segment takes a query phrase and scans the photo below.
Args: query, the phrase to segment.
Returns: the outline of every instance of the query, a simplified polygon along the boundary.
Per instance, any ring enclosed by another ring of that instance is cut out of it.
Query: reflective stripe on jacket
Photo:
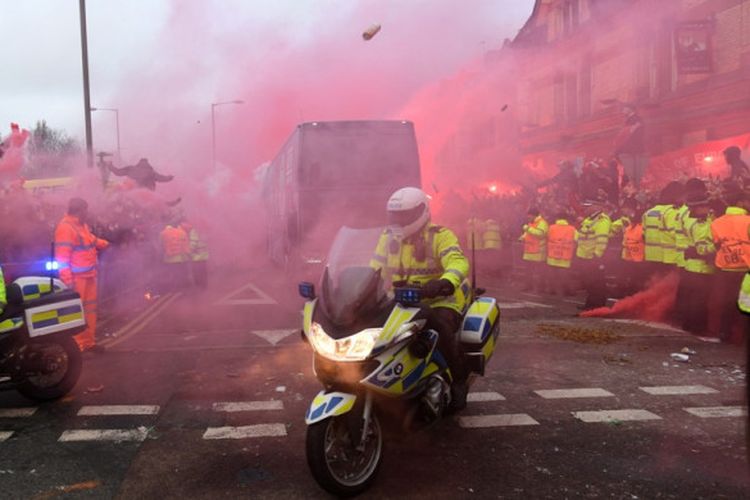
[[[0,312],[1,314],[7,304],[6,288],[3,274],[2,267],[0,267]]]
[[[695,248],[697,254],[705,258],[686,258],[684,267],[686,271],[694,273],[707,274],[712,274],[717,270],[713,264],[711,256],[716,250],[713,241],[711,230],[711,222],[706,220],[698,220],[691,217],[687,217],[684,222],[685,230],[687,237],[688,248]]]
[[[163,260],[166,263],[176,263],[187,262],[190,258],[190,244],[188,236],[185,230],[181,227],[177,226],[167,225],[160,234],[160,239],[162,244]]]
[[[386,282],[406,281],[410,283],[422,285],[434,279],[445,279],[451,282],[456,290],[452,296],[426,301],[431,307],[447,307],[463,314],[470,296],[470,288],[468,284],[469,262],[462,252],[458,240],[453,232],[441,226],[429,224],[421,232],[403,241],[398,241],[387,231],[381,235],[370,264],[373,269],[383,269]]]
[[[521,238],[524,243],[524,247],[523,260],[538,262],[544,262],[546,255],[546,243],[549,226],[546,220],[541,215],[536,217],[532,223],[527,225]]]
[[[570,268],[575,246],[575,241],[577,237],[577,230],[564,219],[558,219],[549,229],[547,244],[547,264],[554,267]]]
[[[644,235],[644,257],[646,261],[653,262],[663,262],[662,230],[664,229],[664,212],[670,205],[656,205],[644,213],[642,217],[642,223]]]
[[[663,216],[663,226],[660,233],[662,246],[662,262],[666,264],[677,264],[678,259],[677,255],[676,240],[676,236],[678,229],[678,220],[679,209],[669,205],[665,210]]]
[[[740,290],[738,300],[738,306],[741,311],[745,313],[750,314],[750,273],[746,273],[743,279]]]
[[[712,222],[711,229],[714,242],[717,249],[715,261],[716,267],[723,270],[739,272],[749,270],[746,261],[748,250],[747,246],[750,242],[748,236],[748,227],[750,223],[750,217],[744,209],[730,206],[726,210],[725,214]]]
[[[69,281],[70,273],[85,277],[91,277],[96,275],[97,259],[98,250],[106,248],[109,244],[106,240],[101,239],[92,234],[88,225],[80,222],[78,218],[70,215],[65,215],[57,226],[54,236],[55,258],[58,264],[62,281]]]
[[[501,243],[500,226],[498,222],[492,219],[487,219],[484,223],[482,235],[482,248],[486,250],[497,250],[501,249]]]
[[[689,215],[689,210],[687,205],[683,205],[677,209],[677,214],[675,232],[676,263],[678,267],[685,267],[686,263],[685,262],[684,251],[688,248],[689,240],[685,226]]]
[[[611,220],[607,214],[600,212],[584,219],[579,230],[579,236],[576,256],[582,259],[589,260],[596,257],[601,258],[606,250],[611,229]]]

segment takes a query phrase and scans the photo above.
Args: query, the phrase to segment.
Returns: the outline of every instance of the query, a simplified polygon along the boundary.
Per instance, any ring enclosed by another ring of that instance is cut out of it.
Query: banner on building
[[[678,73],[683,74],[703,74],[712,72],[712,52],[711,35],[713,28],[713,22],[708,20],[692,21],[679,23],[674,32],[675,55]]]

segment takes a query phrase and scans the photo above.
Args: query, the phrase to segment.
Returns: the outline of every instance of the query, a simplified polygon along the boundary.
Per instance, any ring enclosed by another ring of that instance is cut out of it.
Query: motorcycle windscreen
[[[331,247],[321,282],[321,290],[320,303],[323,313],[332,324],[346,328],[361,322],[379,313],[387,300],[387,296],[380,270],[371,265],[380,236],[384,233],[382,228],[368,229],[355,229],[344,226],[338,232]]]

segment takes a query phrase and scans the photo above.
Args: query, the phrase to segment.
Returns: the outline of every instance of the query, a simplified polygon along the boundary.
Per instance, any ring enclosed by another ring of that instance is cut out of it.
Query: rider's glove
[[[448,296],[453,294],[455,290],[454,286],[448,279],[436,279],[428,282],[422,287],[422,291],[425,298],[432,298],[442,296]]]

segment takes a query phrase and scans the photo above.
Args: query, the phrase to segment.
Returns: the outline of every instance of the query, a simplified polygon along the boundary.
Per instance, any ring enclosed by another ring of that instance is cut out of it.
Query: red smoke
[[[649,321],[662,322],[668,319],[671,310],[675,303],[679,276],[676,271],[653,280],[646,289],[631,296],[618,300],[612,308],[602,307],[581,313],[580,317],[614,317],[639,319]]]
[[[2,144],[3,155],[0,159],[0,174],[4,177],[11,176],[17,176],[24,162],[24,146],[30,134],[26,129],[21,130],[18,124],[11,123],[11,133]]]

